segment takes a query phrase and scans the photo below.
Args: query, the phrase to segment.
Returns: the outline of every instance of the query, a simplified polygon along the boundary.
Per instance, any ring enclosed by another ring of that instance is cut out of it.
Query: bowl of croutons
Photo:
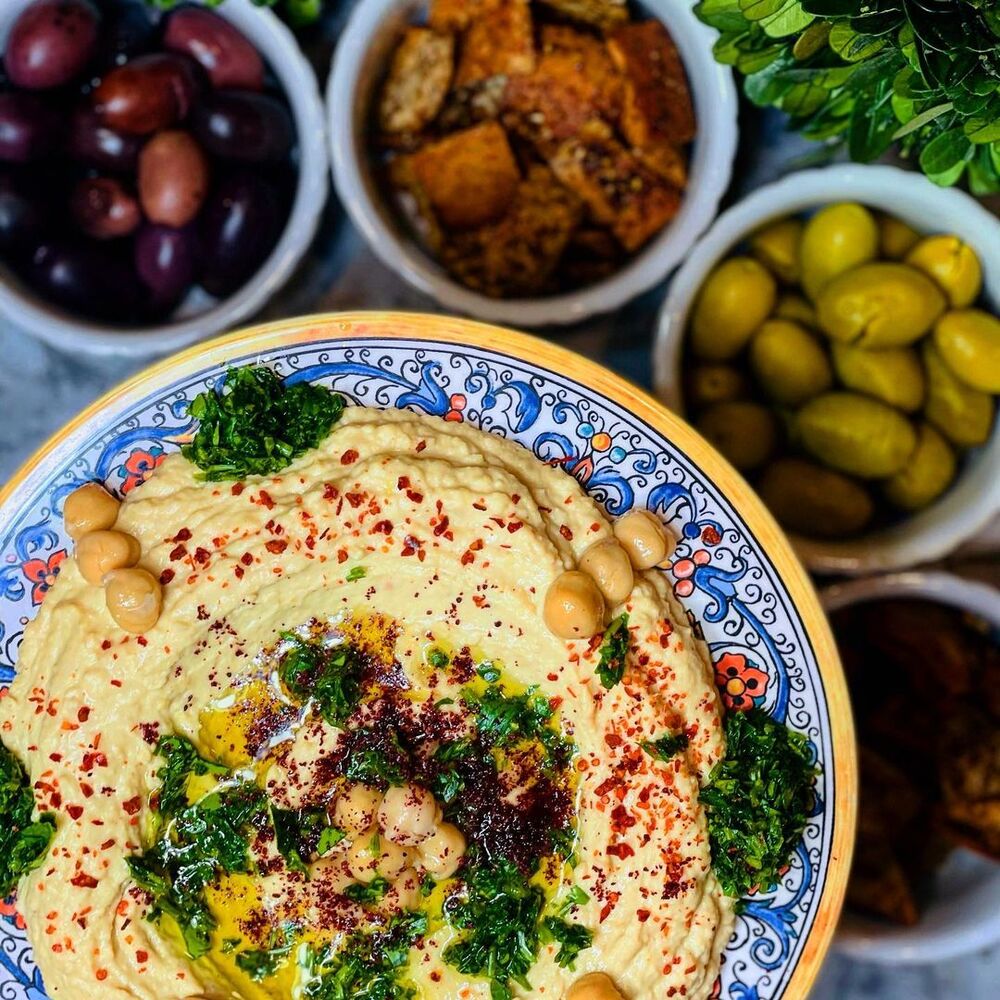
[[[492,321],[531,327],[572,323],[616,308],[665,279],[712,220],[730,179],[737,138],[737,99],[730,71],[712,59],[712,36],[687,4],[656,0],[361,0],[339,42],[327,92],[334,181],[344,207],[378,256],[412,285],[452,310]]]

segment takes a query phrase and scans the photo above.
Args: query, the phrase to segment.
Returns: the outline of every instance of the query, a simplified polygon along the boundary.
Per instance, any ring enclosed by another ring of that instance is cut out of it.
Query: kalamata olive
[[[158,225],[146,224],[141,227],[134,240],[135,267],[140,279],[148,291],[153,308],[161,311],[173,306],[193,283],[197,272],[199,255],[197,237],[192,227],[177,229]]]
[[[115,179],[98,177],[81,180],[75,187],[70,203],[71,211],[78,225],[83,232],[96,239],[109,239],[128,235],[136,229],[142,220],[137,199],[125,189],[121,182]]]
[[[228,21],[212,12],[193,7],[177,11],[169,17],[164,35],[164,48],[191,56],[203,67],[215,88],[236,88],[258,91],[263,87],[264,67],[262,58],[251,42]]]
[[[199,212],[207,194],[209,173],[208,161],[198,144],[189,133],[179,130],[172,130],[159,133],[150,139],[140,154],[138,184],[142,206],[147,218],[152,222],[178,228],[190,222]]]
[[[88,165],[117,172],[133,172],[136,168],[143,140],[138,137],[114,130],[103,123],[101,116],[91,108],[81,107],[76,110],[71,119],[67,145],[70,155]]]
[[[104,123],[113,128],[132,135],[145,135],[173,125],[187,117],[198,90],[196,65],[186,58],[172,53],[154,53],[139,57],[111,71],[103,80],[93,94],[94,106]]]
[[[77,314],[103,320],[120,320],[133,314],[137,303],[135,274],[122,258],[106,251],[98,245],[58,241],[41,244],[35,252],[29,273],[30,282],[44,299]]]
[[[151,50],[155,40],[155,26],[148,6],[138,0],[105,0],[102,13],[102,22],[96,58],[97,66],[103,69],[112,68]]]
[[[203,214],[202,239],[205,265],[200,284],[211,294],[222,297],[229,294],[241,286],[265,260],[279,237],[283,221],[277,195],[269,183],[254,173],[242,171],[224,178],[210,195]]]
[[[45,196],[45,191],[28,176],[16,174],[10,170],[0,171],[0,251],[6,255],[14,255],[35,245],[41,240],[50,223],[49,203]]]
[[[7,43],[5,59],[8,75],[15,85],[29,89],[48,89],[66,84],[82,73],[95,52],[98,38],[99,17],[95,7],[87,0],[37,0],[26,8],[14,22]]]
[[[227,91],[214,94],[194,110],[194,129],[203,146],[212,154],[221,158],[250,163],[278,162],[288,155],[294,140],[294,130],[288,110],[281,102],[269,96],[240,91]]]
[[[60,129],[60,119],[57,112],[35,95],[16,92],[0,93],[0,160],[9,162],[24,163],[49,153],[56,145]]]

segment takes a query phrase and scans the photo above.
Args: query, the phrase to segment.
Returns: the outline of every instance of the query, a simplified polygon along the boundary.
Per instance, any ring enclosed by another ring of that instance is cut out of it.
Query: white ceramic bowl
[[[1000,865],[965,849],[957,849],[934,876],[930,900],[917,926],[905,928],[879,923],[845,911],[834,943],[838,951],[857,959],[885,963],[933,963],[980,951],[1000,942]],[[1000,590],[943,572],[908,572],[883,577],[863,578],[828,587],[820,596],[827,612],[858,603],[898,597],[927,599],[969,611],[981,617],[1000,630]]]
[[[975,248],[983,265],[985,300],[993,310],[1000,313],[1000,222],[971,197],[954,189],[938,188],[920,174],[888,166],[840,165],[796,173],[758,190],[722,214],[695,247],[673,279],[661,313],[654,348],[655,383],[658,395],[672,408],[682,413],[681,368],[683,343],[692,305],[706,277],[743,239],[769,221],[841,200],[857,201],[897,216],[923,233],[952,232]],[[903,568],[940,558],[984,527],[1000,510],[1000,423],[996,424],[990,441],[965,459],[959,479],[947,493],[929,507],[882,530],[845,541],[825,541],[792,537],[798,553],[813,571],[856,574]]]
[[[233,327],[259,310],[288,280],[314,238],[329,188],[323,107],[316,78],[289,29],[271,12],[256,6],[249,0],[228,0],[215,12],[233,23],[257,47],[281,84],[292,113],[298,137],[299,175],[296,195],[282,235],[267,260],[236,293],[220,301],[197,288],[187,296],[167,322],[145,326],[120,327],[87,320],[51,306],[0,264],[0,312],[17,327],[63,350],[136,357],[163,354]],[[4,48],[12,24],[31,0],[4,0],[0,5],[0,51]]]
[[[682,259],[713,218],[730,179],[737,140],[737,97],[730,70],[715,63],[711,51],[715,33],[697,20],[689,4],[670,0],[645,0],[640,6],[667,26],[681,53],[690,84],[699,131],[692,150],[689,184],[678,216],[641,252],[610,278],[570,293],[529,299],[492,299],[457,284],[409,233],[379,190],[367,141],[371,101],[404,26],[421,20],[427,0],[360,0],[339,42],[328,86],[327,101],[334,180],[340,199],[357,227],[382,261],[415,287],[451,310],[495,322],[505,322],[524,327],[575,323],[597,313],[612,311],[662,280]]]

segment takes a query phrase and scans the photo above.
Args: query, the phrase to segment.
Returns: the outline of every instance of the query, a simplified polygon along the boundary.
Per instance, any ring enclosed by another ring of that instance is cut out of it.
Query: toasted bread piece
[[[606,31],[628,21],[627,0],[541,0],[542,4],[572,20],[591,25],[601,30]]]
[[[454,72],[455,43],[453,35],[440,33],[425,28],[411,27],[406,30],[402,41],[394,53],[387,78],[382,90],[379,111],[379,125],[387,133],[419,133],[436,117],[447,95]]]
[[[431,0],[428,13],[428,22],[431,28],[437,31],[464,31],[472,21],[487,12],[505,4],[509,0]]]
[[[676,47],[666,28],[657,19],[623,25],[609,35],[607,43],[611,57],[625,78],[625,92],[621,126],[623,134],[632,146],[642,149],[652,148],[664,143],[683,145],[694,139],[696,128],[693,108],[684,68]]]
[[[504,130],[495,122],[481,124],[448,136],[404,157],[393,172],[394,180],[420,192],[441,224],[447,229],[466,229],[478,227],[497,220],[508,210],[521,178],[519,169]]]
[[[621,112],[624,87],[622,75],[613,62],[605,44],[590,32],[578,30],[566,25],[546,24],[541,29],[539,67],[548,77],[568,80],[595,109],[599,115],[615,123]]]
[[[535,164],[521,183],[508,214],[497,223],[468,233],[458,234],[446,243],[442,256],[443,263],[455,277],[469,287],[494,297],[532,295],[545,289],[582,214],[582,207],[578,198],[559,183],[547,167]]]
[[[483,122],[496,120],[500,115],[508,82],[507,77],[497,76],[462,87],[454,89],[449,93],[434,126],[444,133],[460,129],[464,129]]]
[[[672,187],[682,190],[687,186],[688,164],[687,157],[683,149],[673,144],[662,143],[653,147],[635,149],[635,153],[649,168],[653,170],[666,180]]]
[[[680,194],[615,139],[583,136],[562,143],[549,163],[558,178],[584,201],[596,222],[609,227],[625,249],[631,252],[640,248],[676,215],[680,205]]]
[[[461,44],[461,51],[455,84],[461,87],[496,76],[513,76],[530,73],[534,70],[536,57],[532,16],[528,0],[508,0],[503,5],[484,11],[469,24]]]

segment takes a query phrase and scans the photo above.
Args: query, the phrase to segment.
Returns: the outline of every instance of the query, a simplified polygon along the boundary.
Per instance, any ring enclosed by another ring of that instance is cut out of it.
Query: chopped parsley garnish
[[[324,856],[345,839],[346,833],[342,830],[336,827],[326,827],[321,833],[316,846],[316,851],[320,858]]]
[[[546,917],[542,924],[541,943],[556,942],[561,946],[556,955],[556,963],[563,968],[574,969],[576,959],[581,952],[592,945],[593,936],[591,931],[581,925],[569,923],[559,917]]]
[[[387,732],[368,727],[352,731],[352,746],[342,765],[343,774],[349,780],[382,787],[403,785],[407,779],[404,768],[409,756],[399,742],[398,734],[393,730]]]
[[[165,761],[164,765],[156,774],[162,784],[158,794],[157,809],[162,816],[169,818],[188,804],[187,784],[191,776],[202,776],[207,774],[228,775],[227,767],[202,758],[192,743],[184,737],[173,735],[159,738],[155,753]]]
[[[427,658],[429,665],[435,669],[443,669],[448,666],[450,659],[447,653],[436,647],[429,651]]]
[[[237,967],[251,978],[254,982],[260,982],[275,975],[288,958],[295,943],[289,938],[280,946],[259,950],[246,950],[237,954],[235,960]]]
[[[0,742],[0,900],[11,894],[20,878],[32,871],[43,861],[55,832],[56,821],[52,814],[43,814],[33,821],[34,799],[26,772],[14,754]]]
[[[432,790],[437,798],[446,805],[450,805],[465,788],[465,780],[455,764],[473,753],[473,742],[467,738],[441,744],[434,755],[434,761],[441,766],[434,775]]]
[[[355,582],[366,577],[367,573],[366,567],[362,566],[354,566],[347,574],[345,579],[349,582]]]
[[[341,416],[345,406],[344,397],[322,386],[300,383],[290,386],[266,366],[247,366],[228,370],[222,391],[204,391],[195,398],[187,412],[201,423],[192,441],[182,449],[182,454],[202,470],[203,478],[210,481],[240,480],[252,475],[272,475],[284,469],[298,456],[321,443]]]
[[[740,898],[756,885],[766,889],[778,883],[781,868],[786,864],[802,834],[814,802],[813,784],[818,771],[812,762],[806,737],[775,721],[758,708],[745,712],[731,712],[726,719],[727,757],[714,767],[700,798],[707,815],[714,869],[725,894]]]
[[[351,900],[360,904],[375,904],[382,900],[391,887],[389,881],[379,875],[368,884],[354,883],[344,888],[344,895]]]
[[[352,714],[362,699],[362,683],[365,665],[359,653],[353,646],[346,644],[331,647],[303,639],[294,633],[286,632],[281,637],[292,645],[282,654],[278,669],[279,678],[292,697],[302,700],[311,700],[317,712],[332,726],[341,726]]]
[[[500,680],[501,672],[499,668],[491,661],[486,661],[477,667],[477,674],[485,681],[492,684]]]
[[[663,762],[668,762],[688,747],[689,741],[686,733],[669,734],[652,741],[643,741],[639,744],[647,754]]]
[[[464,933],[459,939],[448,945],[443,954],[444,961],[463,974],[489,978],[492,1000],[510,1000],[512,981],[530,991],[527,975],[537,958],[540,942],[540,920],[545,901],[541,888],[530,882],[514,864],[504,859],[489,865],[477,861],[469,867],[464,890],[452,894],[445,903],[445,914],[452,926]]]
[[[558,912],[559,915],[565,917],[574,909],[579,906],[585,905],[590,900],[590,896],[581,886],[573,885],[560,905]]]
[[[628,628],[629,616],[624,612],[611,622],[605,632],[599,652],[599,660],[596,672],[604,688],[609,690],[621,682],[624,675],[630,639]]]
[[[308,870],[307,861],[312,852],[324,854],[320,847],[325,841],[328,845],[327,850],[345,837],[344,833],[328,825],[326,809],[285,810],[271,805],[271,818],[278,850],[290,870],[305,874]]]
[[[487,747],[508,748],[522,741],[538,740],[550,761],[564,762],[571,755],[571,746],[550,724],[554,711],[547,698],[531,689],[520,695],[507,695],[500,684],[491,684],[481,695],[469,689],[463,691],[462,700],[476,718],[479,739]]]

